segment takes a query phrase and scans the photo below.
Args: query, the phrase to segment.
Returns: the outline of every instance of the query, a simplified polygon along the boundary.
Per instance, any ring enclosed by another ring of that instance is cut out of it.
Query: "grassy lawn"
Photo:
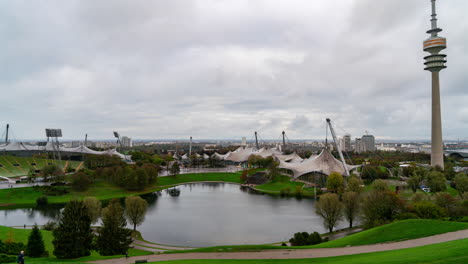
[[[124,257],[124,255],[109,256],[100,256],[98,252],[92,251],[91,255],[87,257],[83,257],[78,259],[66,260],[59,260],[53,257],[53,243],[52,245],[53,236],[51,231],[41,230],[41,233],[43,237],[46,249],[49,253],[50,257],[44,258],[27,258],[27,263],[57,263],[70,262],[77,263],[95,260],[113,258]],[[0,226],[0,240],[5,241],[9,236],[16,242],[23,242],[26,246],[28,238],[31,231],[30,229],[18,229]],[[135,249],[129,249],[129,256],[136,256],[152,254],[151,252]]]
[[[291,181],[289,177],[287,176],[276,176],[274,180],[268,183],[261,185],[259,185],[255,187],[256,189],[266,193],[275,194],[280,194],[281,189],[289,188],[292,195],[296,192],[296,188],[299,187],[302,189],[304,195],[307,196],[313,196],[314,194],[314,189],[312,188],[303,188],[304,184],[305,183]]]
[[[468,223],[451,222],[438,220],[416,219],[409,219],[396,222],[357,233],[346,237],[313,246],[287,247],[289,249],[314,248],[324,248],[341,247],[374,244],[379,243],[400,241],[424,237],[460,230],[468,229]],[[190,252],[230,252],[253,251],[258,251],[264,249],[275,249],[284,248],[286,247],[267,245],[240,245],[238,246],[224,246],[212,247],[183,251],[172,251],[167,253]]]
[[[48,202],[52,204],[55,203],[65,203],[73,199],[80,199],[89,196],[94,196],[100,200],[104,200],[148,193],[161,190],[170,186],[189,182],[212,181],[220,181],[236,183],[240,183],[239,174],[237,173],[196,173],[192,174],[185,174],[176,176],[160,177],[158,180],[158,184],[147,188],[144,190],[135,192],[127,191],[119,187],[104,181],[97,181],[91,188],[84,192],[77,192],[70,190],[70,193],[60,196],[48,196]],[[42,192],[31,187],[27,187],[21,188],[0,189],[0,204],[12,204],[18,206],[35,206],[37,198],[43,195]]]
[[[213,181],[220,181],[236,183],[240,183],[240,173],[235,173],[224,172],[220,173],[197,173],[183,174],[175,176],[171,176],[161,177],[158,178],[158,185],[163,186],[169,185],[173,185],[190,182]]]
[[[281,264],[285,263],[298,264],[312,264],[316,263],[339,264],[372,264],[376,263],[383,264],[430,263],[435,264],[447,263],[456,264],[468,263],[468,239],[459,240],[436,244],[413,248],[389,251],[361,254],[344,256],[309,259],[293,259],[275,260],[271,259],[265,260],[188,260],[157,262],[151,263],[180,264],[213,264],[217,263],[230,264],[238,263],[243,264]]]
[[[63,160],[61,162],[52,160],[28,157],[4,156],[0,156],[0,163],[3,167],[0,170],[0,175],[3,176],[10,177],[23,176],[27,175],[31,167],[35,169],[41,169],[49,163],[59,163],[64,168],[66,163],[67,165],[67,161]],[[77,161],[68,161],[68,167],[69,166],[76,169],[81,162]],[[21,166],[12,166],[15,164],[19,164]],[[30,165],[36,162],[36,165]]]

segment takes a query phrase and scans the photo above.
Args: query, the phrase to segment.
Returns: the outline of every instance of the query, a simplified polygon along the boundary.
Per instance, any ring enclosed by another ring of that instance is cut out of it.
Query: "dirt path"
[[[327,257],[365,253],[409,248],[439,243],[461,239],[468,238],[468,229],[460,231],[447,233],[428,237],[410,240],[398,242],[350,247],[338,248],[304,249],[300,250],[290,249],[268,250],[256,252],[213,253],[189,253],[167,254],[160,254],[135,257],[95,261],[89,263],[110,264],[122,264],[133,263],[137,260],[141,260],[145,259],[149,262],[173,260],[194,259],[290,259]]]

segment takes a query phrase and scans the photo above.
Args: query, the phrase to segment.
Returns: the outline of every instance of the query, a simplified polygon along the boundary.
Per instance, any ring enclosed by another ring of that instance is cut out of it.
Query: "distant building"
[[[246,141],[246,137],[242,137],[242,141],[241,145],[244,146],[248,145],[247,144]]]
[[[341,138],[339,142],[341,150],[346,152],[351,151],[351,135],[347,134]]]
[[[124,136],[123,137],[122,135],[121,140],[122,147],[133,147],[133,143],[131,138]]]
[[[72,141],[71,144],[72,149],[73,148],[81,146],[81,142],[79,141]]]
[[[376,150],[375,143],[375,139],[373,135],[364,135],[360,138],[356,138],[355,147],[355,152],[359,153],[366,152],[373,152]]]

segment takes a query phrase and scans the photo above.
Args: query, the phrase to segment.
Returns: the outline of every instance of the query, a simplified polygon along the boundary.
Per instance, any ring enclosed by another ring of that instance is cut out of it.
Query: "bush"
[[[289,240],[292,246],[298,246],[313,245],[318,244],[322,242],[322,239],[319,233],[316,232],[309,234],[306,232],[299,232],[294,234],[294,237]]]
[[[240,181],[243,183],[245,183],[247,181],[248,175],[248,171],[246,170],[244,170],[241,175],[240,177]]]
[[[26,251],[29,257],[40,257],[44,255],[45,251],[45,247],[41,232],[39,230],[37,225],[34,225],[34,226],[28,238],[28,242]]]
[[[56,222],[52,221],[48,221],[47,223],[43,225],[42,229],[45,230],[51,231],[55,229],[57,225]]]
[[[303,194],[303,190],[301,186],[296,186],[295,193],[296,198],[302,198]]]
[[[283,196],[281,197],[288,196],[291,194],[291,190],[290,187],[284,187],[286,188],[282,188],[280,191],[280,195]]]
[[[429,201],[422,201],[415,204],[414,204],[413,208],[414,212],[418,217],[426,219],[438,219],[444,217],[445,215],[444,209],[437,205]]]
[[[416,214],[412,213],[400,213],[395,216],[395,220],[400,220],[413,219],[417,219],[419,218]]]
[[[47,196],[40,196],[42,197],[38,197],[36,200],[36,205],[39,206],[46,206],[48,204],[48,200]]]
[[[17,258],[17,256],[16,255],[12,255],[2,254],[0,252],[0,263],[15,263]]]

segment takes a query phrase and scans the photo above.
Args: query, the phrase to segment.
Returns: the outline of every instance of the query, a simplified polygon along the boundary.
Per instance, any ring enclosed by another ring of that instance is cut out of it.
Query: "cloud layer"
[[[41,138],[45,127],[61,127],[66,138],[82,138],[86,132],[90,138],[111,138],[113,129],[135,138],[214,138],[218,139],[248,137],[256,130],[265,138],[277,138],[284,129],[290,139],[324,138],[325,118],[330,117],[336,125],[338,134],[351,133],[353,137],[363,135],[365,130],[381,138],[430,139],[430,73],[424,71],[422,44],[430,25],[430,0],[336,0],[330,1],[286,0],[282,1],[254,0],[185,0],[157,1],[134,0],[70,1],[49,0],[44,2],[18,1],[4,1],[0,3],[0,62],[2,66],[0,73],[0,126],[10,122],[16,138]],[[468,23],[464,11],[468,9],[468,2],[460,0],[438,2],[439,24],[444,30],[441,35],[448,38],[448,68],[441,73],[441,85],[444,139],[467,139],[468,124],[467,61]]]

